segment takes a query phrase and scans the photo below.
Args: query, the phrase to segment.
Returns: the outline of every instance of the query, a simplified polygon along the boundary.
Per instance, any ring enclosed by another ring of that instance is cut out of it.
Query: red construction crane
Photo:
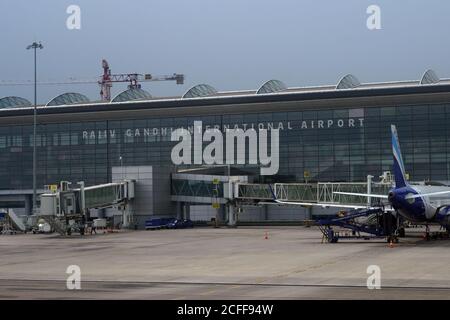
[[[176,81],[176,84],[184,84],[184,74],[178,74],[154,76],[150,74],[140,74],[136,73],[124,74],[111,74],[111,70],[107,61],[104,58],[102,61],[103,74],[98,82],[101,88],[100,94],[103,101],[111,101],[111,91],[112,83],[117,82],[129,82],[128,89],[140,89],[141,85],[137,82],[150,81]]]
[[[136,73],[126,74],[112,74],[107,61],[103,58],[102,62],[103,74],[98,81],[98,77],[94,77],[85,79],[80,79],[72,77],[68,80],[64,81],[51,80],[38,82],[38,86],[45,85],[66,85],[83,84],[98,83],[101,88],[100,94],[103,101],[111,101],[111,91],[112,83],[117,82],[129,82],[128,88],[141,88],[141,85],[137,82],[152,81],[176,81],[176,84],[184,84],[184,74],[178,74],[154,76],[150,74],[140,74]],[[10,81],[0,80],[0,86],[25,86],[34,85],[34,82],[30,80],[22,81]]]

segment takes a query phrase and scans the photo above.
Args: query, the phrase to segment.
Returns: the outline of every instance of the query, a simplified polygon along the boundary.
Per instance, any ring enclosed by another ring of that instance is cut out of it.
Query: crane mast
[[[101,80],[99,83],[101,87],[100,96],[101,94],[101,100],[104,101],[110,101],[111,99],[111,90],[112,84],[110,80],[111,78],[111,70],[110,70],[108,62],[104,59],[102,61],[103,74]]]

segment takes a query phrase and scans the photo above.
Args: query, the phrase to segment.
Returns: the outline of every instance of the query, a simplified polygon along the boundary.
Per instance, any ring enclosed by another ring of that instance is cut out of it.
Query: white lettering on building
[[[224,133],[228,130],[241,130],[246,131],[250,129],[258,131],[261,130],[269,130],[276,129],[280,131],[288,131],[296,129],[302,130],[323,130],[335,128],[339,129],[348,128],[359,128],[364,127],[364,118],[350,118],[346,119],[326,119],[314,120],[292,121],[278,122],[256,123],[229,124],[219,125],[218,124],[205,126],[205,130],[217,130]],[[170,136],[176,130],[171,127],[153,128],[131,128],[123,129],[122,135],[129,138],[133,137],[164,136]],[[96,139],[107,139],[108,130],[86,130],[81,132],[83,140]],[[198,134],[202,134],[198,130],[200,129],[193,126],[188,126],[186,130],[191,134],[195,134],[196,129]],[[116,129],[111,129],[109,132],[109,138],[116,138],[117,134]]]

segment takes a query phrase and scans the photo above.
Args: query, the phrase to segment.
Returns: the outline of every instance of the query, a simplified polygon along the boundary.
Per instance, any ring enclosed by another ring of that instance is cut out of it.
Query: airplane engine
[[[445,227],[450,227],[450,206],[445,206],[438,209],[436,213],[436,220],[442,225],[447,226]]]

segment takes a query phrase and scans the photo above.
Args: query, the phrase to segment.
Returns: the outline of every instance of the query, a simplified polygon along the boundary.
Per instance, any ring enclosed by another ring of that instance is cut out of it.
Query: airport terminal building
[[[248,177],[249,181],[257,183],[320,181],[325,182],[348,182],[365,181],[368,174],[378,177],[385,171],[390,171],[392,163],[390,124],[396,124],[406,168],[411,180],[418,181],[427,180],[445,182],[450,181],[450,126],[450,80],[438,78],[432,70],[427,70],[420,80],[362,84],[354,75],[346,75],[334,86],[288,88],[281,81],[273,80],[266,82],[257,90],[222,92],[204,84],[193,87],[181,97],[155,98],[141,89],[126,90],[110,102],[91,102],[82,94],[68,93],[57,97],[44,106],[37,106],[37,188],[43,190],[44,186],[66,181],[84,181],[88,186],[111,182],[133,168],[150,168],[151,188],[141,190],[141,196],[152,198],[154,214],[171,215],[176,207],[171,201],[171,174],[204,166],[197,164],[175,166],[171,159],[172,148],[179,142],[171,141],[171,133],[178,128],[185,128],[192,132],[195,121],[201,121],[204,130],[215,128],[223,132],[227,129],[279,129],[279,168],[275,175],[260,175],[260,166],[252,164],[234,164],[228,168],[235,175]],[[33,164],[33,106],[24,99],[16,97],[0,98],[0,207],[23,207],[29,212],[32,190]],[[272,219],[282,209],[272,208]],[[152,191],[151,195],[145,195],[145,190]]]

